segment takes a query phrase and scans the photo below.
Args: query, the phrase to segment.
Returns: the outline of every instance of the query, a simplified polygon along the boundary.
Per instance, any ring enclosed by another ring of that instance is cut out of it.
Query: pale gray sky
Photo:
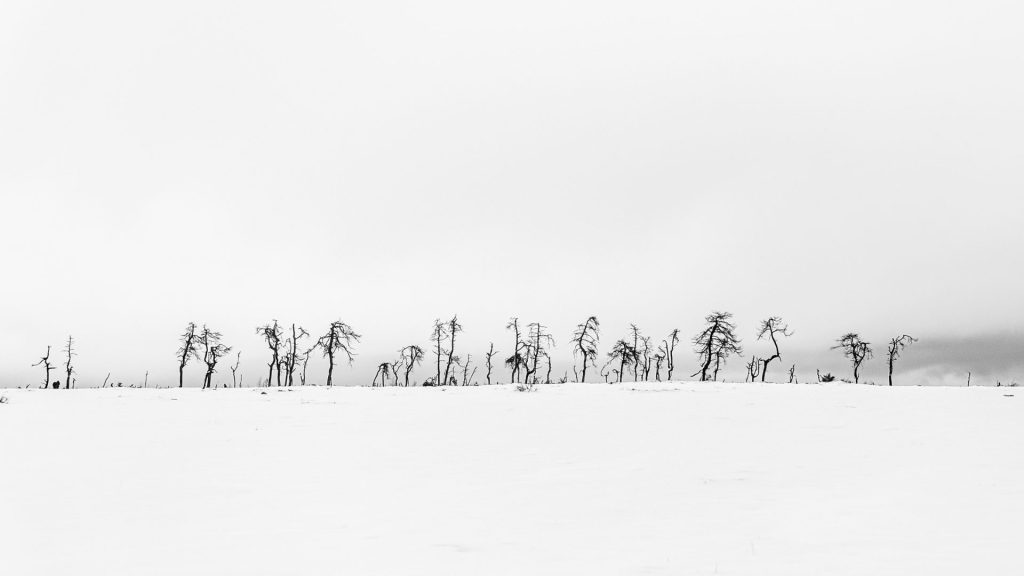
[[[432,319],[458,313],[466,325],[465,343],[477,358],[491,339],[507,353],[506,317],[543,321],[563,344],[574,324],[596,313],[608,345],[633,322],[659,338],[676,326],[689,338],[712,308],[734,311],[749,353],[767,352],[753,340],[758,319],[782,314],[797,333],[782,350],[806,380],[818,369],[850,372],[830,341],[851,330],[878,344],[905,331],[923,339],[905,358],[917,381],[958,381],[965,370],[1024,380],[1024,241],[1021,161],[1024,156],[1024,40],[1018,32],[1024,9],[1012,2],[558,2],[115,2],[7,1],[0,5],[0,173],[2,268],[0,384],[18,385],[40,379],[32,362],[71,333],[80,341],[79,382],[140,381],[147,368],[158,384],[174,380],[176,336],[188,321],[207,322],[243,351],[245,377],[255,380],[266,358],[254,327],[273,318],[319,331],[341,317],[365,335],[356,367],[340,371],[345,383],[369,381],[375,363],[407,343],[426,345]],[[690,374],[696,361],[685,345],[676,361]],[[869,379],[882,379],[879,357],[867,369]],[[557,351],[563,372],[569,350]]]

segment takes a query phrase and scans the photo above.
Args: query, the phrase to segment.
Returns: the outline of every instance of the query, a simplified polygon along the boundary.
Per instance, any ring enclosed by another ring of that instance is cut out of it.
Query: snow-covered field
[[[0,574],[13,575],[502,574],[915,575],[1024,574],[1024,390],[1001,388],[889,388],[847,385],[661,384],[553,385],[522,394],[507,386],[435,389],[308,388],[287,390],[5,390],[10,402],[0,405]]]

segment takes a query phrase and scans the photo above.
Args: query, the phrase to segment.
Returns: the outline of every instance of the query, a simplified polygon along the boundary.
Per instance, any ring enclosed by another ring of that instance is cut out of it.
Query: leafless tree
[[[739,339],[736,335],[736,326],[731,322],[732,314],[727,312],[714,312],[705,318],[706,326],[700,333],[693,338],[694,348],[700,359],[701,367],[694,375],[700,374],[700,381],[707,381],[709,372],[714,362],[713,378],[717,381],[717,375],[722,363],[732,354],[743,354]]]
[[[546,351],[542,352],[546,362],[546,369],[545,384],[551,384],[551,379],[552,363],[550,354]]]
[[[203,385],[203,389],[212,388],[212,377],[215,372],[217,362],[232,349],[221,342],[222,334],[218,332],[210,330],[204,325],[197,339],[197,347],[202,347],[202,360],[206,365],[207,369],[205,375]]]
[[[636,354],[635,360],[632,364],[632,371],[634,375],[634,380],[635,382],[639,380],[639,370],[641,367],[640,357],[641,345],[641,334],[639,329],[635,324],[631,324],[630,327],[633,341],[632,345],[632,349]]]
[[[399,380],[399,370],[402,366],[403,359],[400,357],[390,363],[391,372],[393,380],[393,384],[396,388],[400,385]]]
[[[671,381],[675,365],[674,362],[674,350],[679,341],[679,329],[673,329],[668,339],[664,341],[664,346],[666,350],[665,356],[667,364],[667,380]]]
[[[465,362],[461,364],[462,370],[463,371],[462,378],[462,385],[467,386],[471,384],[477,370],[477,368],[472,366],[471,354],[467,354]],[[468,370],[472,367],[472,373]]]
[[[547,354],[548,349],[555,346],[555,341],[551,334],[547,332],[547,327],[539,323],[535,322],[528,325],[528,336],[529,342],[527,353],[527,365],[526,379],[529,383],[532,377],[532,383],[537,383],[537,378],[539,359],[543,356]],[[532,354],[532,364],[530,360],[530,354]]]
[[[309,334],[304,328],[296,326],[293,322],[291,328],[291,335],[286,341],[286,347],[287,347],[285,359],[286,381],[286,386],[292,386],[294,381],[294,376],[300,355],[298,351],[299,341],[309,336]]]
[[[746,365],[746,369],[747,373],[745,379],[746,381],[755,382],[761,368],[761,364],[762,360],[758,359],[756,356],[752,356],[751,360]]]
[[[511,378],[513,383],[517,383],[521,375],[521,370],[526,368],[528,356],[524,355],[523,352],[526,345],[522,338],[521,330],[518,321],[518,317],[512,317],[505,328],[514,331],[515,342],[513,354],[506,359],[505,363],[511,370]]]
[[[232,387],[235,388],[239,387],[239,383],[237,377],[237,372],[240,366],[240,350],[236,354],[236,362],[232,367],[231,365],[232,379],[233,383]]]
[[[74,384],[72,377],[73,372],[72,361],[73,356],[78,355],[74,352],[73,343],[73,338],[69,335],[64,351],[66,355],[66,367],[65,365],[66,372],[65,389],[71,388]]]
[[[486,358],[486,365],[487,371],[486,375],[487,385],[492,385],[491,378],[493,366],[493,358],[496,354],[493,342],[491,342],[489,349],[485,356]]]
[[[457,334],[463,330],[463,327],[458,323],[457,316],[453,316],[447,323],[446,330],[448,334],[448,356],[445,371],[444,385],[449,383],[449,375],[451,367],[456,358],[454,354]]]
[[[404,386],[409,387],[409,376],[414,367],[421,364],[424,354],[422,348],[416,345],[412,345],[402,348],[400,352],[404,374]]]
[[[850,359],[853,365],[855,383],[859,383],[859,373],[862,363],[867,359],[873,357],[873,352],[868,342],[863,341],[857,333],[848,333],[839,338],[836,345],[832,347],[833,350],[838,349],[843,351],[844,356]]]
[[[190,322],[187,326],[185,332],[181,335],[180,340],[181,345],[176,354],[179,361],[179,388],[183,387],[183,372],[189,360],[198,357],[195,347],[196,329],[196,323]]]
[[[761,360],[761,366],[760,371],[761,381],[764,382],[769,364],[773,361],[781,358],[777,336],[779,335],[787,337],[792,335],[787,326],[783,321],[781,317],[773,316],[763,321],[759,327],[758,340],[763,340],[767,335],[774,347],[774,354],[767,358]]]
[[[656,381],[661,382],[660,372],[665,359],[665,354],[660,344],[658,350],[654,355],[655,371]]]
[[[573,367],[574,373],[577,382],[585,382],[588,363],[596,366],[596,359],[598,355],[597,346],[599,342],[599,322],[595,316],[591,316],[583,323],[578,325],[573,335],[573,357],[582,357],[582,365],[581,370],[578,374],[575,364]]]
[[[650,337],[640,336],[640,345],[637,351],[638,351],[640,360],[640,368],[643,374],[642,378],[645,382],[649,380],[649,375],[651,368],[651,364],[652,360],[651,355]]]
[[[329,358],[329,367],[326,386],[333,386],[333,371],[335,364],[335,356],[340,352],[345,354],[351,366],[354,359],[354,345],[362,338],[351,327],[339,320],[331,323],[327,332],[317,340],[316,347],[320,348],[324,357]]]
[[[793,364],[789,370],[789,377],[788,382],[791,383],[798,383],[796,381],[795,368],[795,364]]]
[[[48,346],[46,355],[40,358],[39,362],[32,365],[33,367],[38,366],[43,366],[45,371],[44,381],[42,388],[46,389],[50,387],[50,373],[54,368],[50,361],[51,346]]]
[[[302,369],[300,373],[300,381],[302,386],[305,386],[307,382],[307,370],[310,354],[315,350],[316,346],[314,343],[314,346],[306,350],[303,354],[303,360]]]
[[[439,319],[435,319],[434,325],[430,340],[434,343],[434,351],[436,362],[436,378],[435,385],[439,386],[442,385],[441,374],[441,366],[442,356],[448,354],[444,346],[447,338],[447,329],[446,324]]]
[[[906,347],[917,341],[917,339],[905,334],[891,340],[888,347],[887,359],[888,367],[888,382],[889,386],[893,386],[893,378],[894,362],[898,359]]]
[[[378,366],[372,384],[373,388],[377,386],[377,380],[380,376],[382,387],[386,386],[387,382],[387,378],[390,372],[390,362],[381,362]]]
[[[606,367],[614,362],[618,361],[619,368],[611,370],[617,376],[617,381],[621,383],[623,375],[627,367],[635,365],[638,361],[639,356],[635,348],[625,339],[621,339],[616,341],[608,355],[609,360]]]
[[[257,328],[256,333],[264,338],[272,355],[270,362],[268,364],[269,368],[268,375],[268,386],[270,386],[274,374],[274,370],[277,369],[277,386],[281,386],[281,373],[280,356],[281,340],[283,336],[283,332],[275,318],[272,324],[268,324]]]

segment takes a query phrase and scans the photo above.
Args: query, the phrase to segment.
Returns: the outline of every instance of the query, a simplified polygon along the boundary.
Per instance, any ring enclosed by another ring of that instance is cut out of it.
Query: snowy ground
[[[846,385],[621,384],[543,386],[533,393],[519,393],[506,386],[438,389],[307,388],[291,390],[5,390],[10,402],[0,405],[0,573],[8,575],[505,574],[633,574],[856,575],[1024,574],[1024,390],[1000,388],[888,388]]]

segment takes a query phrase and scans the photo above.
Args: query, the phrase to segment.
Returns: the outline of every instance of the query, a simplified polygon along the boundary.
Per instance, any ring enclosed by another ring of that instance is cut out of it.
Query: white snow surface
[[[1024,574],[1024,392],[1009,388],[874,387],[849,384],[553,384],[525,394],[507,386],[428,389],[389,388],[6,390],[0,409],[0,497],[0,573],[7,575],[479,575],[483,574],[860,575]]]

